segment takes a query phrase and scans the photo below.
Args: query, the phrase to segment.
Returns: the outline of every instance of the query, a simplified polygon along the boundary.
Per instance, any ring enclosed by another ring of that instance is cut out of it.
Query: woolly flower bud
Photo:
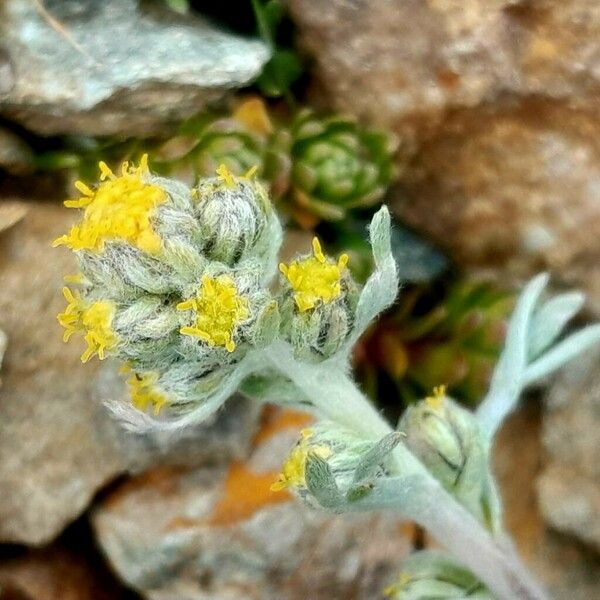
[[[428,551],[423,551],[412,554],[404,561],[402,573],[398,577],[397,581],[384,590],[384,594],[392,600],[411,600],[465,598],[476,600],[492,600],[492,596],[482,583],[478,580],[467,570],[442,552]]]
[[[129,387],[132,405],[139,411],[150,412],[157,416],[163,409],[170,417],[184,415],[192,408],[210,399],[220,387],[224,386],[235,370],[235,365],[214,360],[199,362],[178,361],[163,370],[145,370],[133,369],[131,365],[126,365],[121,372],[131,374],[127,381]]]
[[[280,230],[276,214],[273,210],[266,191],[260,183],[251,179],[257,168],[251,169],[244,177],[237,177],[228,171],[224,164],[217,171],[218,177],[201,180],[193,192],[196,199],[196,216],[200,224],[205,254],[210,259],[233,265],[251,255],[259,260],[270,260],[277,254],[281,240]]]
[[[343,253],[336,262],[324,255],[319,240],[315,237],[313,241],[313,254],[292,261],[289,265],[281,264],[279,269],[283,275],[285,287],[281,304],[283,332],[293,346],[297,357],[306,360],[320,360],[330,357],[339,350],[352,330],[358,297],[357,288],[347,268],[348,256]]]
[[[489,475],[487,455],[476,418],[471,412],[461,407],[445,395],[445,386],[440,386],[434,389],[434,395],[408,408],[403,415],[399,424],[399,430],[405,434],[405,443],[446,489],[450,491],[475,514],[480,515],[482,508],[482,498],[489,480]]]
[[[376,480],[386,474],[387,456],[398,442],[400,438],[398,434],[393,433],[374,444],[372,440],[364,439],[354,432],[343,428],[333,422],[321,421],[310,428],[302,431],[300,439],[295,447],[290,453],[277,482],[272,485],[272,490],[291,489],[310,505],[332,508],[340,508],[345,504],[361,497],[373,488]]]

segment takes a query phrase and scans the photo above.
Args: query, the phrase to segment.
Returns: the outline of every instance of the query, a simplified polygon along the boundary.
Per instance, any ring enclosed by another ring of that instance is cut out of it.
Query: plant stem
[[[479,522],[446,491],[420,462],[403,444],[399,444],[394,451],[395,470],[400,477],[382,481],[382,486],[364,499],[354,504],[353,510],[375,509],[384,507],[400,511],[402,515],[423,525],[501,599],[544,600],[548,597],[527,571],[513,551],[492,537]],[[287,377],[306,394],[321,415],[341,425],[352,429],[375,441],[391,432],[392,428],[358,389],[347,373],[347,368],[341,361],[331,360],[316,364],[301,363],[295,360],[288,345],[278,341],[264,352],[273,366]],[[393,490],[384,487],[394,484]]]
[[[407,478],[402,477],[381,482],[372,494],[354,503],[353,510],[361,511],[385,508],[398,511],[404,517],[412,520],[424,527],[462,563],[472,571],[498,598],[508,600],[543,600],[548,597],[523,565],[511,545],[506,540],[493,538],[472,515],[452,498],[436,481],[418,475]]]

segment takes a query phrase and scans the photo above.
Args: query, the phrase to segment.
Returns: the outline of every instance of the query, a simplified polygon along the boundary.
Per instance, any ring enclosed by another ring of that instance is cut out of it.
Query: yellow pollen
[[[63,339],[66,343],[73,334],[79,331],[85,332],[83,337],[88,346],[81,356],[81,361],[85,363],[92,357],[97,354],[100,360],[104,359],[107,351],[112,350],[117,344],[117,337],[111,327],[115,309],[114,304],[107,300],[89,303],[85,302],[78,291],[73,292],[65,286],[63,293],[68,304],[64,312],[58,315],[58,321],[65,329]]]
[[[348,261],[348,255],[342,254],[336,263],[329,260],[323,253],[319,240],[315,237],[312,242],[313,256],[286,264],[280,264],[280,270],[287,279],[295,293],[294,296],[297,307],[302,312],[314,308],[318,302],[330,303],[341,294],[341,278]]]
[[[154,372],[150,372],[142,374],[133,373],[127,382],[130,387],[131,400],[134,407],[141,411],[145,411],[147,407],[151,406],[155,415],[158,415],[163,407],[169,403],[167,396],[158,390],[155,385],[158,380],[158,373]],[[128,367],[127,372],[132,370]]]
[[[212,346],[221,346],[226,348],[228,352],[233,352],[236,346],[233,336],[238,325],[250,316],[247,298],[238,294],[234,281],[227,275],[221,275],[216,278],[204,274],[196,297],[178,304],[177,309],[182,310],[192,310],[196,312],[196,320],[194,325],[190,327],[181,327],[180,332],[185,335],[195,336],[205,341]]]
[[[84,209],[83,217],[80,223],[71,227],[69,233],[60,237],[54,241],[53,246],[65,245],[75,251],[85,249],[99,252],[103,250],[106,241],[123,240],[150,254],[155,254],[161,249],[161,240],[152,227],[151,218],[156,207],[168,200],[166,191],[157,185],[146,183],[143,178],[148,174],[147,155],[143,155],[138,167],[131,166],[126,162],[122,164],[121,175],[115,175],[103,161],[99,163],[101,183],[94,190],[79,181],[74,185],[83,196],[78,199],[64,201],[67,207]]]
[[[226,187],[231,188],[235,187],[236,185],[235,177],[234,176],[225,164],[221,164],[216,170],[216,172],[219,178],[224,184]]]
[[[390,597],[399,593],[405,590],[406,586],[411,582],[413,578],[409,574],[405,573],[401,573],[397,582],[389,586],[383,590],[383,595]]]
[[[299,488],[306,486],[305,473],[306,462],[310,454],[315,454],[320,457],[326,459],[331,456],[331,449],[325,446],[317,446],[311,447],[305,441],[313,435],[311,429],[304,429],[301,433],[301,439],[294,449],[289,454],[278,480],[271,485],[271,491],[279,491],[291,487]]]
[[[82,284],[84,281],[84,276],[80,273],[76,273],[78,274],[68,274],[63,277],[63,280],[67,283]]]
[[[429,407],[434,411],[438,411],[442,408],[444,399],[446,395],[446,385],[440,385],[433,388],[433,396],[429,396],[425,399]]]
[[[251,180],[255,175],[258,169],[258,165],[253,165],[243,176],[243,178],[246,179]]]

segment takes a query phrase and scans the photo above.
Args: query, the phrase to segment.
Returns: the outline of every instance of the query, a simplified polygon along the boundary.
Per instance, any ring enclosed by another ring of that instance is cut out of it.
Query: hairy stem
[[[434,537],[467,566],[501,599],[544,600],[547,596],[524,567],[512,549],[491,536],[483,526],[446,491],[420,462],[402,443],[394,449],[395,470],[399,477],[393,478],[379,490],[354,505],[353,510],[364,510],[384,507],[400,511],[403,516],[417,522],[428,529]],[[375,440],[389,434],[393,429],[360,391],[348,375],[346,366],[339,361],[325,361],[316,365],[295,361],[288,344],[277,343],[265,351],[267,357],[275,368],[288,377],[305,393],[322,416]],[[394,484],[393,490],[385,487]]]

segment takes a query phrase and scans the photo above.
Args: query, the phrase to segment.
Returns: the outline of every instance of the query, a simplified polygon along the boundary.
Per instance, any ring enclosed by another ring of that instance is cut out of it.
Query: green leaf
[[[283,18],[284,12],[284,8],[279,0],[270,0],[264,3],[260,0],[252,0],[252,5],[257,23],[258,32],[264,42],[272,48],[275,48],[275,40],[277,28]]]
[[[353,484],[358,484],[363,482],[368,479],[398,444],[401,440],[403,434],[395,431],[382,438],[362,457],[354,472]]]
[[[307,458],[305,469],[306,483],[309,491],[323,508],[338,508],[343,504],[344,500],[338,488],[334,477],[330,467],[326,460],[314,453],[310,453]]]
[[[295,52],[291,50],[275,50],[271,59],[265,66],[262,73],[257,81],[257,84],[264,95],[272,97],[278,97],[283,95],[288,92],[291,86],[300,76],[302,72],[302,66],[299,58]]]
[[[391,249],[398,268],[400,282],[413,284],[429,282],[437,278],[448,268],[449,262],[445,255],[425,239],[417,234],[412,232],[396,219],[392,218]],[[326,237],[337,251],[350,253],[350,258],[349,266],[358,281],[364,281],[373,268],[371,248],[364,233],[368,223],[367,219],[359,218],[352,218],[349,214],[346,219],[328,225],[325,231]]]
[[[186,14],[189,9],[189,4],[188,0],[164,0],[168,7],[172,10],[181,14]]]

